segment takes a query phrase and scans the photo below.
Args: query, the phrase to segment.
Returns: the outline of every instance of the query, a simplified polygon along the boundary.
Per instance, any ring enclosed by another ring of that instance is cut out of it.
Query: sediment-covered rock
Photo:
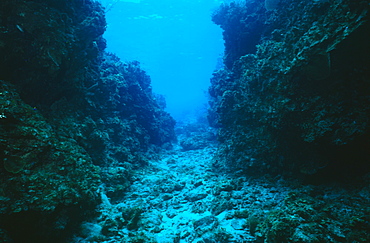
[[[195,119],[190,119],[178,122],[175,128],[179,144],[183,151],[202,149],[210,146],[214,146],[217,142],[216,134],[216,130],[209,126],[206,115],[201,115]],[[203,113],[207,115],[207,112]]]
[[[91,241],[110,242],[116,239],[126,242],[195,242],[199,243],[204,242],[312,242],[368,242],[370,238],[369,209],[369,186],[357,188],[353,187],[341,188],[334,184],[327,186],[303,185],[296,180],[287,179],[280,176],[272,177],[268,175],[257,178],[235,174],[225,173],[224,169],[216,172],[213,165],[215,148],[208,148],[186,151],[180,149],[170,151],[159,160],[149,162],[149,167],[138,168],[135,181],[125,194],[122,200],[114,203],[104,200],[100,206],[101,216],[83,224],[85,233],[77,235],[73,242],[87,242]]]
[[[225,68],[215,72],[209,92],[211,96],[210,123],[219,128],[219,138],[220,142],[219,159],[232,167],[251,172],[267,172],[281,174],[299,174],[312,178],[342,179],[364,174],[370,170],[369,144],[370,110],[368,105],[370,101],[370,61],[369,56],[370,28],[368,12],[369,6],[367,1],[292,1],[267,1],[252,0],[222,5],[213,15],[213,21],[224,29],[225,48]]]

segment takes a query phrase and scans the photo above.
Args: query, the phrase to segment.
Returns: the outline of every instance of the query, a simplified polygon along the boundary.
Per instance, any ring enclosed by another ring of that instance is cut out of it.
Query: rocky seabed
[[[120,202],[113,204],[102,191],[101,217],[94,223],[85,223],[86,238],[87,242],[92,242],[101,234],[113,237],[103,242],[158,242],[162,243],[185,242],[256,242],[256,237],[253,232],[255,228],[248,212],[254,209],[262,210],[279,206],[282,202],[287,193],[284,187],[271,184],[265,181],[263,183],[243,177],[232,177],[228,175],[219,173],[213,169],[213,156],[216,149],[211,147],[198,150],[186,151],[177,150],[164,156],[161,160],[151,161],[150,165],[138,171],[135,176],[135,181]]]

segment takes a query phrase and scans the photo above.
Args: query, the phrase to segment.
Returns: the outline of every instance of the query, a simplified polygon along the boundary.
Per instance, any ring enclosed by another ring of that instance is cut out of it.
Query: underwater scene
[[[370,4],[367,0],[0,0],[0,243],[328,243],[370,243]]]

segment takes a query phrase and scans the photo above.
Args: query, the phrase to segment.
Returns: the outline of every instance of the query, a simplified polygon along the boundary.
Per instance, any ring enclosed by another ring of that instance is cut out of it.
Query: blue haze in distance
[[[178,120],[188,115],[192,115],[206,106],[207,102],[207,92],[211,76],[220,60],[224,49],[221,29],[211,21],[211,12],[220,5],[222,1],[210,0],[122,0],[118,1],[100,0],[107,9],[106,15],[108,26],[105,35],[108,45],[108,51],[116,54],[124,61],[131,61],[136,60],[140,62],[143,69],[151,76],[153,91],[166,97],[168,111]]]

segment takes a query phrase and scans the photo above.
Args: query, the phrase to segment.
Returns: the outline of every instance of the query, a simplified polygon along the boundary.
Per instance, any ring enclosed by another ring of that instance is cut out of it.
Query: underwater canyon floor
[[[102,190],[102,202],[100,209],[100,215],[95,221],[83,223],[84,236],[76,238],[75,242],[155,242],[164,243],[187,242],[313,242],[349,242],[348,234],[353,238],[366,240],[368,223],[366,218],[369,211],[369,187],[355,191],[333,186],[319,186],[305,185],[278,177],[252,178],[223,172],[215,166],[214,154],[217,149],[213,146],[196,150],[182,151],[180,147],[162,155],[162,159],[150,161],[149,165],[137,170],[132,184],[122,199],[112,203]]]

